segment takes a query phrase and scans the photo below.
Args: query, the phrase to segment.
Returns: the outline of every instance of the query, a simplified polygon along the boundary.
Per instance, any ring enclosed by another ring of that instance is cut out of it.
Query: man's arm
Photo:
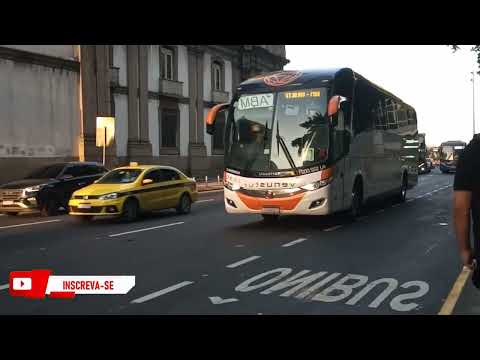
[[[471,268],[473,259],[470,241],[470,221],[471,199],[471,191],[462,191],[454,191],[454,215],[453,213],[456,236],[459,247],[462,260],[464,265]]]

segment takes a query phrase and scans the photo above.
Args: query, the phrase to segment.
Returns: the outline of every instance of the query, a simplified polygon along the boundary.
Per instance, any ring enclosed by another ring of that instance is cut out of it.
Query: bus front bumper
[[[319,189],[311,191],[306,191],[300,194],[291,196],[290,197],[269,199],[270,198],[248,196],[237,191],[233,191],[226,188],[224,190],[224,202],[227,213],[234,214],[244,214],[248,213],[257,214],[299,215],[327,215],[333,213],[331,201],[331,185],[327,185]]]

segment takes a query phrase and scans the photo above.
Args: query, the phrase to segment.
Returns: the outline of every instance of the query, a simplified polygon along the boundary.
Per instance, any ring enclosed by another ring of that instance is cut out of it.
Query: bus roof
[[[273,91],[271,89],[292,90],[307,86],[312,87],[322,87],[327,85],[338,76],[342,74],[346,74],[354,79],[361,79],[382,93],[412,108],[414,108],[407,104],[398,97],[370,81],[350,68],[343,67],[337,68],[310,69],[302,70],[283,70],[260,75],[246,80],[240,84],[237,90],[243,92],[256,92]],[[273,87],[267,84],[274,83]]]

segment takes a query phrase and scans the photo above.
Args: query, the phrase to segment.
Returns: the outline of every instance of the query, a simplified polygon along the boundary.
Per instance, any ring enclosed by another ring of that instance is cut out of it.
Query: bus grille
[[[243,189],[243,188],[239,190],[239,192],[245,195],[253,197],[266,198],[281,198],[290,197],[301,193],[306,191],[301,189],[295,191],[277,190],[267,191],[269,190],[251,190]]]

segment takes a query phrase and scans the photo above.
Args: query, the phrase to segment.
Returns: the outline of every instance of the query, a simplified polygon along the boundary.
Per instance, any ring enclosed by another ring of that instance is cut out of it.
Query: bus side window
[[[372,98],[371,94],[367,93],[365,88],[362,87],[361,83],[358,83],[356,89],[354,109],[354,130],[356,134],[370,130],[374,128],[374,121],[372,116],[370,110],[372,103]]]
[[[334,134],[335,138],[334,139],[334,159],[336,160],[343,156],[344,154],[347,150],[345,146],[346,133],[348,132],[345,128],[345,115],[343,111],[339,111],[338,116],[338,125],[335,129]]]

